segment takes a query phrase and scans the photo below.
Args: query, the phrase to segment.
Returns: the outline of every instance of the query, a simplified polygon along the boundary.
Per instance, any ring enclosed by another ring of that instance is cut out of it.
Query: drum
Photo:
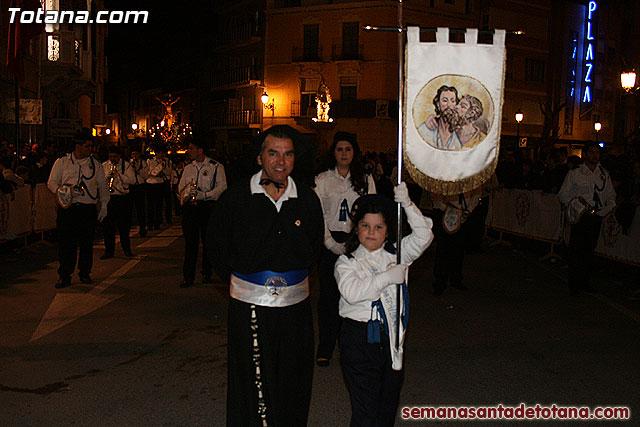
[[[463,222],[463,214],[462,210],[452,206],[447,206],[444,212],[442,219],[442,224],[445,231],[449,234],[453,234],[457,232],[460,228]]]

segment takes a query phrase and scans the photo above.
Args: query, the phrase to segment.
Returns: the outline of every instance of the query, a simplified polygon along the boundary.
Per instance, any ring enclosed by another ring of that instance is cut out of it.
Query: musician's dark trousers
[[[464,258],[464,254],[467,224],[463,223],[459,230],[456,233],[450,234],[445,231],[442,225],[442,212],[437,210],[433,218],[433,229],[436,248],[434,267],[434,274],[435,278],[434,291],[441,291],[446,287],[447,281],[454,287],[461,285],[463,280],[462,269]]]
[[[78,267],[80,275],[89,275],[93,264],[93,242],[97,217],[96,204],[78,204],[71,205],[68,209],[58,207],[56,224],[57,226],[59,246],[59,257],[60,265],[58,269],[58,273],[61,278],[70,278],[75,270],[76,260],[78,261]]]
[[[203,277],[207,277],[211,275],[212,271],[211,261],[207,255],[208,246],[207,248],[206,230],[213,206],[214,201],[201,201],[196,204],[188,204],[183,206],[182,227],[185,243],[185,255],[183,267],[183,277],[185,282],[190,283],[194,283],[200,240],[203,244],[202,266],[202,273]]]
[[[130,186],[130,194],[132,199],[132,203],[135,208],[137,221],[139,226],[140,234],[143,238],[146,234],[147,230],[147,222],[145,201],[146,195],[146,184],[139,184]]]
[[[568,281],[570,293],[574,294],[580,290],[589,290],[590,269],[593,259],[593,255],[599,236],[602,220],[602,216],[585,214],[579,222],[571,226],[568,257],[569,259],[569,276]]]
[[[161,192],[161,198],[165,213],[165,219],[168,225],[172,223],[172,203],[173,199],[171,191],[171,186],[169,181],[164,181]]]
[[[182,215],[182,207],[178,198],[178,196],[176,192],[177,190],[177,184],[172,184],[171,187],[171,197],[174,208],[174,213],[177,217]]]
[[[287,307],[274,307],[256,306],[258,351],[260,358],[261,378],[268,426],[298,427],[307,425],[312,388],[314,337],[311,304],[308,298],[301,302]],[[251,305],[231,298],[228,310],[228,375],[227,398],[227,426],[262,426],[257,410],[258,403],[253,345],[253,331],[251,327]]]
[[[371,427],[376,426],[393,426],[395,420],[403,378],[403,371],[393,371],[392,366],[389,338],[386,334],[381,333],[381,343],[368,343],[368,330],[366,322],[360,322],[345,318],[342,323],[339,340],[341,359],[345,378],[348,384],[352,410],[351,426]]]
[[[125,253],[131,252],[130,233],[131,221],[132,201],[130,195],[112,195],[108,204],[108,212],[104,222],[104,233],[105,253],[113,255],[115,250],[115,234],[117,226],[122,248]]]
[[[147,199],[148,203],[147,205],[148,223],[149,229],[159,229],[160,225],[162,222],[162,191],[164,184],[160,183],[158,184],[147,184]]]

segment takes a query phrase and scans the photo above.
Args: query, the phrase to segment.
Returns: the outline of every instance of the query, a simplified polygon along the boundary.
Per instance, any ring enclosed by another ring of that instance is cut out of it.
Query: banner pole
[[[403,98],[404,94],[404,32],[402,20],[403,20],[403,0],[399,0],[397,10],[397,24],[398,32],[397,37],[398,59],[398,75],[399,79],[398,86],[398,117],[397,180],[397,186],[402,182],[403,152],[403,128],[404,102]],[[401,308],[401,292],[402,284],[396,284],[396,335],[395,346],[398,350],[400,346],[400,326],[401,318],[400,314]],[[401,261],[402,218],[402,208],[400,202],[397,205],[397,244],[396,263],[400,265]]]

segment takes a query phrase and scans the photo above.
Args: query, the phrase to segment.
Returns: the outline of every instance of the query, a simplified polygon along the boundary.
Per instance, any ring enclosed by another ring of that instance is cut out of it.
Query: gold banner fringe
[[[404,166],[414,181],[424,189],[433,193],[445,195],[454,195],[473,190],[479,187],[491,177],[495,171],[498,160],[498,150],[496,150],[496,155],[492,162],[483,170],[467,178],[453,181],[445,181],[432,178],[428,176],[418,169],[412,162],[406,152],[406,146],[403,152],[403,156]]]

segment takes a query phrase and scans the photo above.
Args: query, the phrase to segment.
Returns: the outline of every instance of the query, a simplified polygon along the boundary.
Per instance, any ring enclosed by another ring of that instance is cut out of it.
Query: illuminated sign
[[[586,19],[585,24],[585,35],[583,49],[584,53],[583,58],[583,89],[581,99],[581,104],[592,104],[592,86],[595,62],[595,39],[596,31],[595,27],[596,17],[596,12],[598,8],[597,2],[593,0],[588,2]]]
[[[571,32],[569,40],[569,56],[567,59],[567,78],[566,82],[565,107],[564,134],[569,135],[573,134],[573,118],[575,105],[576,81],[576,77],[578,65],[578,32]]]

